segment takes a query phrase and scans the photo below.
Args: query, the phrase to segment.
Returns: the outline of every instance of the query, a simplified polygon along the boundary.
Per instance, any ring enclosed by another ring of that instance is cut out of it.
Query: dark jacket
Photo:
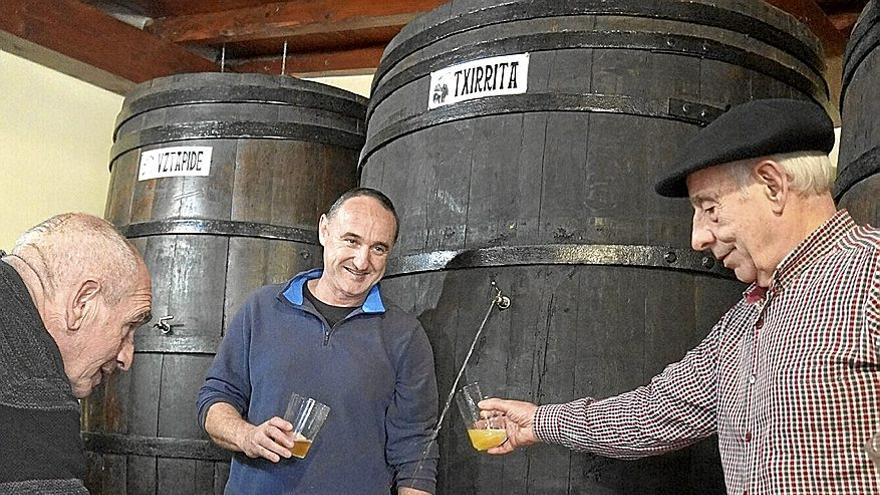
[[[59,349],[45,327],[27,288],[18,273],[7,263],[0,261],[0,460],[0,494],[88,494],[82,481],[85,474],[85,459],[80,432],[80,405],[71,390]]]

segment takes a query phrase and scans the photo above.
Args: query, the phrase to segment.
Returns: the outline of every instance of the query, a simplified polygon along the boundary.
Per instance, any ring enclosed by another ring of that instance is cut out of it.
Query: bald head
[[[115,304],[132,288],[143,262],[140,256],[128,241],[109,222],[94,216],[82,213],[66,213],[52,217],[28,230],[17,241],[11,253],[27,262],[39,275],[47,295],[51,296],[68,285],[86,277],[96,277],[103,287],[104,296],[109,304]]]
[[[386,210],[393,216],[395,226],[393,240],[396,243],[398,237],[400,220],[392,202],[384,193],[372,188],[361,187],[357,187],[344,192],[332,205],[325,215],[329,219],[333,219],[342,207],[348,200],[359,197],[367,197],[375,200]]]

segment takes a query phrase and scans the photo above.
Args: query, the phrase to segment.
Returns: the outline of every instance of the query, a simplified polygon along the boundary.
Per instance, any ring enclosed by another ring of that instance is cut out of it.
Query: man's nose
[[[368,246],[365,246],[358,249],[354,257],[354,261],[355,267],[359,270],[364,270],[369,267],[370,259],[370,251]]]
[[[133,363],[133,348],[134,350],[133,342],[129,340],[125,341],[117,356],[117,360],[116,360],[118,368],[124,371],[128,371]]]
[[[695,217],[692,227],[692,233],[691,246],[696,251],[704,251],[712,247],[715,241],[715,237],[712,231],[699,223]]]

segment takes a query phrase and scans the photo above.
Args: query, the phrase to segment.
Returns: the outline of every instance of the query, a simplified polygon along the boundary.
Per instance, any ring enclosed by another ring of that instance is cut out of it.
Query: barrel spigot
[[[160,318],[158,322],[152,326],[159,329],[163,335],[167,335],[172,333],[173,329],[173,325],[168,324],[167,322],[175,318],[173,317],[175,316],[170,315]]]
[[[496,294],[492,302],[502,311],[508,309],[510,306],[511,302],[510,298],[502,294],[502,292],[493,279],[491,282],[492,287],[496,290]]]

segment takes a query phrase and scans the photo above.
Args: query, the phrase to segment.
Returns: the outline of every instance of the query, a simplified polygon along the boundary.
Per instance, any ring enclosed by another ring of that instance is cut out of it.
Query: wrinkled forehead
[[[138,262],[138,267],[135,279],[132,285],[132,296],[139,301],[146,297],[150,300],[152,299],[152,295],[151,291],[152,287],[152,277],[148,267],[142,258]]]
[[[361,228],[378,229],[387,228],[393,231],[396,227],[396,222],[393,214],[375,199],[367,197],[356,197],[351,198],[341,205],[339,209],[329,220],[331,224],[338,229],[346,230],[357,227]]]
[[[715,198],[732,191],[736,189],[736,183],[728,169],[728,164],[721,164],[698,170],[689,174],[686,179],[689,200],[693,203],[698,199]]]

